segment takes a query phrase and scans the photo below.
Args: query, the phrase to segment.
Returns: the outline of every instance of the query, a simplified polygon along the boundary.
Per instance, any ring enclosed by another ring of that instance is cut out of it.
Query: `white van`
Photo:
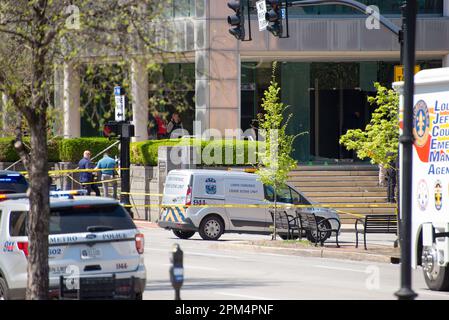
[[[272,217],[269,212],[269,206],[274,202],[274,193],[271,187],[263,185],[256,174],[234,171],[195,169],[197,170],[183,170],[171,170],[166,179],[162,201],[162,208],[158,224],[162,228],[173,230],[174,234],[180,238],[187,239],[191,237],[198,231],[201,237],[206,240],[217,240],[225,232],[265,234],[271,234]],[[278,192],[277,198],[279,205],[296,204],[308,205],[313,204],[305,196],[293,188],[287,185]],[[340,218],[334,209],[312,207],[307,209],[313,212],[318,216],[324,218]],[[261,205],[261,207],[238,207],[244,205]],[[337,227],[337,222],[330,220],[331,227]],[[294,208],[289,208],[289,213],[295,216]],[[331,234],[323,234],[323,241]],[[308,235],[311,241],[314,235]]]

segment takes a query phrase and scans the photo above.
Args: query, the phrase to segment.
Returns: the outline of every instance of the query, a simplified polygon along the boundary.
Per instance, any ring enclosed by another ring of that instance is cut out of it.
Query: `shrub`
[[[210,165],[245,165],[250,164],[250,159],[253,163],[253,158],[249,157],[250,153],[254,156],[259,142],[238,140],[223,140],[213,140],[209,141],[205,140],[200,141],[202,155],[206,155],[206,157],[201,157],[202,161],[201,164]],[[158,159],[158,149],[162,146],[183,146],[197,144],[197,140],[191,138],[173,139],[153,140],[133,143],[131,145],[131,163],[135,164],[151,166],[156,166]],[[215,153],[218,149],[221,155],[216,155]],[[227,155],[229,159],[225,159]],[[236,163],[238,159],[240,163]]]
[[[19,156],[16,151],[14,147],[14,143],[15,139],[11,137],[7,137],[5,138],[0,138],[0,162],[14,162],[19,160]],[[48,162],[59,162],[60,160],[59,149],[59,145],[62,138],[55,138],[48,142]],[[25,136],[23,140],[26,145],[30,146],[30,138]]]
[[[80,138],[64,139],[60,141],[59,146],[60,159],[64,162],[69,162],[78,163],[83,156],[83,152],[86,150],[90,150],[93,156],[94,156],[114,143],[114,141],[111,141],[106,138]],[[118,148],[119,147],[115,146],[108,152],[111,157],[118,155]]]

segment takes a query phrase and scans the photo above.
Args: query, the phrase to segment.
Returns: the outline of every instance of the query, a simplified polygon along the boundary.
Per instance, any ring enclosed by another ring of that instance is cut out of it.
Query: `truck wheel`
[[[316,241],[317,236],[317,232],[310,232],[308,231],[306,236],[309,241],[315,243]],[[321,236],[318,240],[319,244],[320,242],[324,242],[331,236],[331,232],[329,231],[325,233],[320,233]],[[326,221],[318,224],[318,228],[321,230],[326,229],[330,229],[331,227],[330,223],[327,221]],[[325,218],[316,217],[318,218],[316,219],[320,221],[324,219]]]
[[[214,215],[215,216],[209,216],[202,220],[201,225],[200,223],[199,233],[203,240],[218,240],[223,233],[224,231],[224,225],[222,221],[219,217]]]
[[[195,231],[186,231],[173,229],[173,232],[178,238],[183,239],[188,239],[192,237],[195,233]]]
[[[449,268],[447,267],[440,266],[438,260],[438,252],[435,246],[430,247],[424,247],[422,254],[422,264],[425,281],[429,289],[436,291],[449,291]]]
[[[8,300],[8,288],[6,282],[3,278],[0,278],[0,300]]]

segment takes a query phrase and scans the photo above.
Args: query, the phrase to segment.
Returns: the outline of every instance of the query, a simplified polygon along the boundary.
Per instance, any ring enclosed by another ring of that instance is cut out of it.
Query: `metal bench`
[[[379,215],[366,215],[364,219],[357,219],[355,223],[356,241],[356,248],[358,248],[358,234],[361,233],[364,235],[364,247],[367,251],[366,238],[366,233],[379,234],[385,233],[390,234],[397,234],[398,229],[397,216],[394,214],[389,214]],[[363,229],[358,228],[359,224],[363,225]]]
[[[336,241],[337,247],[340,247],[338,239],[339,232],[340,230],[341,224],[339,220],[335,218],[330,218],[324,219],[317,217],[314,213],[310,212],[300,211],[296,210],[297,220],[299,220],[300,229],[311,233],[316,232],[315,243],[316,247],[319,241],[323,247],[325,241],[323,236],[321,235],[325,234],[335,232],[336,236]],[[331,221],[334,220],[339,224],[337,228],[328,227],[325,222]]]
[[[274,214],[274,210],[270,210],[270,212],[272,219],[272,220],[274,224],[276,218],[276,227],[277,231],[282,230],[287,230],[287,234],[286,239],[294,239],[295,237],[295,231],[297,231],[299,235],[300,236],[301,236],[301,232],[300,227],[297,222],[296,217],[293,216],[288,214],[285,210],[278,210],[276,211],[276,215]]]

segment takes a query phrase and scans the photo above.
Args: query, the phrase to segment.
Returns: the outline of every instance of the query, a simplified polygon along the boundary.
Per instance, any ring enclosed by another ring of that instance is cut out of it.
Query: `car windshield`
[[[13,193],[24,193],[26,192],[28,188],[28,184],[26,180],[22,175],[17,173],[17,174],[12,173],[10,174],[0,174],[0,194]]]
[[[114,230],[124,230],[135,229],[136,227],[130,216],[122,206],[118,205],[89,205],[85,206],[79,206],[56,208],[51,209],[49,229],[50,235],[75,233],[94,232],[102,232]],[[26,236],[26,220],[27,212],[21,211],[13,211],[10,216],[10,236]]]

